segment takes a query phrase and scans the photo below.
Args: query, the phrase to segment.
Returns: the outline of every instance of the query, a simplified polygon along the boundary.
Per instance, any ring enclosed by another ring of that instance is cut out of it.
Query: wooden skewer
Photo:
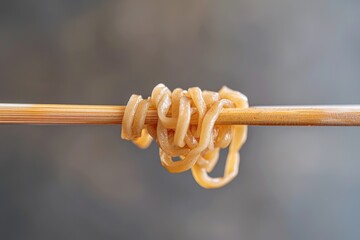
[[[360,105],[335,105],[333,106],[285,106],[251,107],[247,109],[234,109],[236,108],[223,109],[216,123],[219,125],[243,125],[292,126],[360,126]],[[39,104],[0,104],[0,124],[95,124],[99,125],[104,124],[121,124],[124,113],[125,106],[82,105]],[[150,124],[157,122],[157,114],[155,110],[151,109],[147,112],[145,123]],[[195,115],[191,120],[192,123],[197,124]]]

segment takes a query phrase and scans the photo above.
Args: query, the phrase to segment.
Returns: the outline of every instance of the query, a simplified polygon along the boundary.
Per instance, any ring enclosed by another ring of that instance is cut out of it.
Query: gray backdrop
[[[197,86],[203,89],[217,90],[224,84],[248,95],[251,105],[310,104],[341,104],[360,103],[360,2],[355,0],[297,0],[245,0],[231,1],[179,0],[65,1],[47,0],[19,1],[3,0],[0,4],[0,102],[40,103],[125,104],[133,92],[148,96],[155,85],[161,81],[171,88]],[[241,152],[242,162],[239,175],[229,186],[215,190],[204,190],[197,185],[189,172],[175,175],[170,174],[160,165],[156,145],[142,152],[130,143],[120,139],[120,126],[30,126],[2,125],[0,131],[0,239],[255,239],[360,239],[360,150],[359,145],[360,127],[250,127],[248,140]],[[215,172],[220,175],[223,165]]]

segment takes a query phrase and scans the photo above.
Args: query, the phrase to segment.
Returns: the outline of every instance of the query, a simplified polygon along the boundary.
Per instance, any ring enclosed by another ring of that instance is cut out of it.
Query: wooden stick
[[[333,106],[287,106],[251,107],[247,109],[224,109],[221,113],[216,123],[219,125],[246,125],[301,126],[360,126],[360,105],[337,105]],[[80,105],[41,104],[0,104],[0,124],[121,124],[125,108],[125,106]],[[157,123],[157,114],[155,110],[149,110],[146,117],[146,124]],[[190,122],[197,124],[195,115]]]

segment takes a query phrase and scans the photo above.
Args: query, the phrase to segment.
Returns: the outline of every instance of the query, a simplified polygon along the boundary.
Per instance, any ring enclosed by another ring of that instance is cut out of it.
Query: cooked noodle
[[[137,145],[142,148],[148,147],[153,137],[159,146],[161,164],[171,173],[177,173],[186,171],[191,169],[194,178],[198,184],[205,188],[216,188],[221,187],[230,182],[238,173],[240,161],[239,151],[246,140],[247,132],[247,126],[241,125],[228,126],[214,125],[220,113],[223,108],[247,108],[248,104],[247,97],[239,92],[223,87],[219,92],[203,91],[196,87],[190,88],[186,91],[178,88],[171,92],[164,84],[158,84],[153,90],[150,98],[144,99],[138,95],[132,95],[125,109],[122,125],[122,129],[121,138],[131,140]],[[227,158],[223,177],[215,178],[209,176],[218,161],[220,149],[230,146]],[[157,110],[158,116],[158,120],[157,124],[151,125],[145,125],[145,118],[149,108],[153,108]],[[198,118],[197,124],[191,124],[190,119],[194,114]],[[178,158],[181,160],[173,160],[173,158]]]

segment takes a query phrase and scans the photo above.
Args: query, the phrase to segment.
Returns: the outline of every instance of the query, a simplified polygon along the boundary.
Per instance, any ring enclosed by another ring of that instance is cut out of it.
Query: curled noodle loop
[[[178,88],[171,92],[164,84],[158,84],[153,90],[150,98],[144,99],[138,95],[132,95],[128,102],[124,113],[121,137],[124,139],[131,140],[137,145],[142,148],[148,147],[154,137],[159,147],[159,152],[161,163],[169,172],[176,173],[183,172],[191,169],[194,178],[198,184],[205,188],[217,188],[223,186],[231,181],[238,173],[240,161],[239,151],[246,140],[247,134],[247,126],[243,125],[227,126],[214,125],[223,108],[248,108],[248,102],[247,97],[239,92],[223,87],[219,92],[203,91],[196,87],[190,88],[186,91]],[[220,149],[229,147],[229,152],[227,158],[223,177],[214,178],[208,175],[211,173],[218,161]],[[149,108],[156,109],[158,116],[158,120],[157,124],[151,125],[145,125],[145,120],[146,114]],[[190,121],[195,114],[197,118],[197,124],[192,125]],[[181,160],[172,159],[177,158]]]

